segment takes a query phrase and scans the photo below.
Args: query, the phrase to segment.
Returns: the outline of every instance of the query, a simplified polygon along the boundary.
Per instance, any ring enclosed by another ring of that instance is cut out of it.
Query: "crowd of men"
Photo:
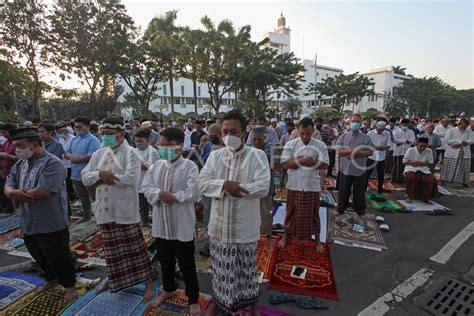
[[[199,285],[194,258],[196,233],[196,203],[203,203],[205,236],[210,239],[203,253],[212,259],[214,304],[206,312],[213,315],[218,311],[229,314],[251,305],[252,315],[258,315],[257,304],[259,293],[256,253],[260,235],[267,236],[267,243],[273,243],[271,213],[274,206],[275,180],[279,177],[280,187],[288,190],[284,235],[277,246],[285,247],[288,239],[309,240],[316,235],[315,248],[324,251],[319,239],[319,198],[326,176],[337,179],[338,198],[337,209],[339,215],[350,209],[363,217],[366,209],[365,195],[370,178],[375,175],[378,193],[384,193],[384,179],[406,184],[408,202],[421,200],[427,203],[437,196],[438,185],[434,173],[441,169],[441,182],[469,186],[469,173],[473,171],[474,119],[403,119],[380,117],[370,120],[356,114],[341,120],[303,117],[298,120],[258,117],[249,121],[239,112],[231,111],[219,119],[156,122],[133,120],[126,122],[120,117],[108,117],[99,124],[86,117],[76,117],[71,122],[7,123],[0,125],[0,158],[2,166],[1,212],[18,212],[26,247],[45,275],[47,281],[38,291],[44,291],[59,284],[66,288],[65,300],[74,300],[77,296],[75,285],[74,257],[69,248],[69,220],[72,204],[80,203],[82,210],[80,221],[98,225],[102,236],[108,275],[97,288],[98,293],[108,288],[113,293],[142,282],[146,284],[145,298],[157,306],[176,294],[175,271],[177,262],[185,283],[191,315],[199,315]],[[162,271],[162,290],[154,299],[152,283],[154,275],[141,227],[151,226]]]

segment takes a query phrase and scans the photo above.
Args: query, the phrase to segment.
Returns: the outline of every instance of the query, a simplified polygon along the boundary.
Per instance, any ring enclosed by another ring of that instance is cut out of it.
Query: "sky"
[[[409,1],[403,0],[389,1],[383,0],[363,1],[356,0],[336,1],[231,1],[227,0],[211,1],[192,1],[122,0],[135,23],[144,29],[153,17],[170,10],[178,10],[177,25],[201,28],[200,19],[206,14],[216,23],[224,19],[232,21],[237,28],[249,24],[252,28],[252,40],[257,41],[263,40],[263,34],[276,28],[279,15],[282,11],[291,30],[291,49],[298,58],[313,59],[317,51],[319,64],[343,69],[345,74],[356,72],[365,73],[371,69],[394,65],[400,65],[406,68],[408,73],[418,77],[429,76],[437,76],[459,89],[474,88],[474,2],[457,0],[445,1]]]

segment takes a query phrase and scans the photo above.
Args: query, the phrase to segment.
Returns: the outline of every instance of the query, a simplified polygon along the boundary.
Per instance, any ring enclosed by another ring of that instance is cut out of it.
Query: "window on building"
[[[184,95],[184,85],[181,85],[181,93],[183,97]]]
[[[181,104],[180,107],[182,108],[186,108],[186,104]]]
[[[163,90],[163,94],[166,95],[167,93],[167,88],[166,84],[164,84],[162,90]]]
[[[168,98],[164,97],[166,98],[162,98],[163,104],[166,104],[164,105],[168,104]]]
[[[201,96],[201,87],[198,87],[197,90],[197,95],[200,96]]]
[[[180,100],[181,102],[180,98],[175,98],[174,100],[174,104],[181,104],[181,103]]]
[[[228,92],[228,96],[230,99],[231,96],[231,92]]]

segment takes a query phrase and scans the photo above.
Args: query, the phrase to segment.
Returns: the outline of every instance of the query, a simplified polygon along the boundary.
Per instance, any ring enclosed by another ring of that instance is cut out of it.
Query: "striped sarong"
[[[471,164],[470,158],[464,158],[464,152],[462,146],[460,149],[458,158],[450,158],[444,157],[441,179],[442,181],[461,184],[469,184],[470,168],[470,162]]]

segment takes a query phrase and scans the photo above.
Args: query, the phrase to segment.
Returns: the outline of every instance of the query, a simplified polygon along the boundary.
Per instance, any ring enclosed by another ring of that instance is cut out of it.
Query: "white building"
[[[356,105],[346,106],[346,110],[354,111],[356,113],[366,112],[371,109],[382,111],[389,100],[393,97],[394,91],[398,86],[402,85],[404,81],[411,79],[408,76],[396,74],[393,69],[392,65],[387,67],[374,69],[367,73],[361,74],[374,81],[374,89],[375,95],[367,97],[363,97],[361,101]]]
[[[290,32],[292,31],[286,25],[286,20],[281,12],[281,14],[278,20],[278,27],[272,32],[265,33],[263,37],[268,38],[268,42],[263,46],[266,48],[271,48],[278,50],[278,54],[289,53],[291,52]]]

